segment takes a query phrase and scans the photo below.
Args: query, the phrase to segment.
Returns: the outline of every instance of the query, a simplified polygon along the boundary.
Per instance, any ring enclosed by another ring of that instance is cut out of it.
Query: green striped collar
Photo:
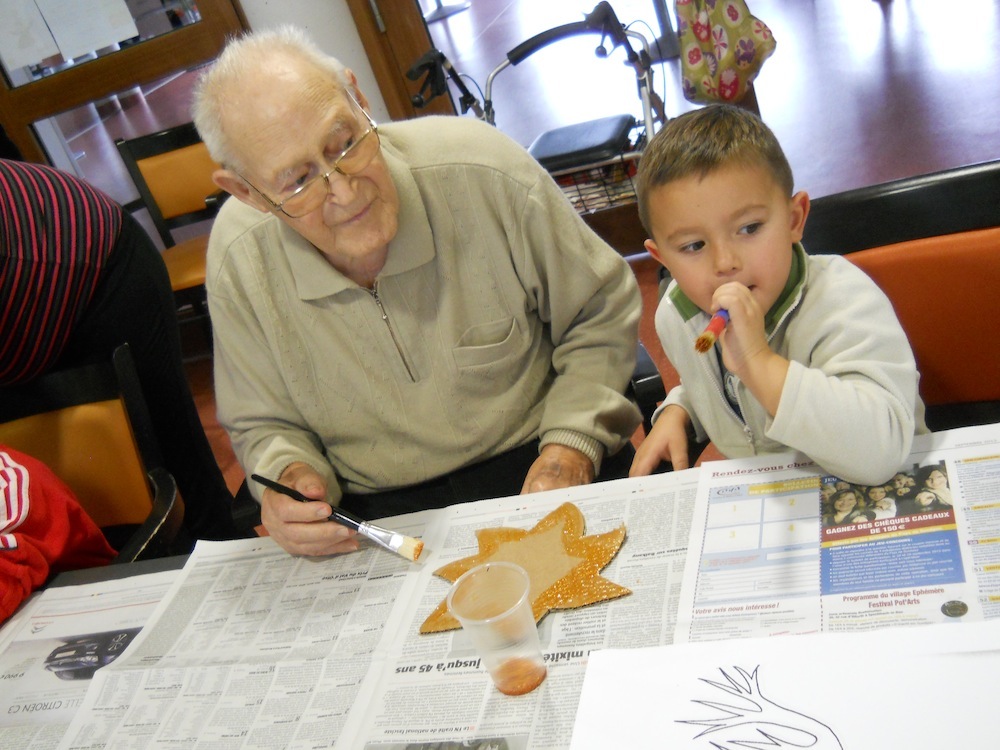
[[[792,248],[793,252],[792,262],[788,279],[778,299],[765,316],[765,327],[768,334],[772,332],[774,327],[788,309],[792,306],[801,287],[805,280],[806,255],[801,243],[795,243]],[[678,285],[674,284],[669,293],[670,300],[686,323],[697,315],[704,312],[687,297]]]

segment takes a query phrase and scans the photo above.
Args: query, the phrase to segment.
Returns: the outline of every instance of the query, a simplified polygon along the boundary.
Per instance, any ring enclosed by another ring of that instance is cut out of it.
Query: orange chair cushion
[[[912,346],[921,375],[920,390],[926,404],[949,404],[1000,399],[1000,320],[995,320],[992,311],[996,294],[1000,287],[1000,227],[910,241],[856,252],[845,256],[868,274],[889,297]]]
[[[173,291],[176,292],[200,286],[204,286],[206,277],[206,263],[208,236],[202,235],[184,241],[173,246],[164,249],[161,254],[167,268]]]
[[[6,444],[43,462],[72,489],[89,516],[101,527],[123,524],[140,524],[146,520],[152,508],[152,496],[121,400],[112,399],[30,416],[0,424],[0,443]]]
[[[219,189],[211,180],[212,173],[221,167],[210,156],[203,142],[140,160],[136,163],[162,215],[166,219],[205,210],[205,198]]]

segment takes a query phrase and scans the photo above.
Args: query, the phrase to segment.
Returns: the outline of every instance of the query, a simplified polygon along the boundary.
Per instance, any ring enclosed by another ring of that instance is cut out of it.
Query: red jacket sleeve
[[[6,620],[29,594],[44,583],[52,573],[107,564],[114,558],[115,552],[92,519],[88,516],[70,489],[42,461],[0,444],[0,622]]]

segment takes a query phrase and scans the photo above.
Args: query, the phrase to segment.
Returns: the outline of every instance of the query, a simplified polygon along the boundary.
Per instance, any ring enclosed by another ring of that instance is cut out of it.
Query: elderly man
[[[207,283],[215,336],[218,411],[243,468],[371,518],[475,499],[571,486],[628,473],[625,446],[640,417],[623,394],[634,365],[640,302],[634,277],[626,263],[582,223],[553,181],[524,150],[488,125],[461,117],[428,118],[376,127],[352,72],[314,47],[300,32],[288,27],[244,37],[231,43],[199,84],[194,101],[194,122],[221,168],[215,182],[238,199],[227,201],[212,230]],[[352,532],[326,520],[328,505],[297,502],[266,489],[260,495],[263,524],[284,549],[300,554],[328,554],[357,548]]]

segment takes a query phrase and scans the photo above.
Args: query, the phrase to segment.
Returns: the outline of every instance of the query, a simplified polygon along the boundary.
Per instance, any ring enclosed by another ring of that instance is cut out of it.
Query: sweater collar
[[[431,227],[417,183],[402,156],[383,137],[382,150],[392,180],[396,187],[400,203],[397,234],[390,243],[385,265],[379,275],[380,279],[410,271],[433,260],[436,254]],[[345,290],[358,288],[356,284],[334,268],[312,244],[284,222],[278,220],[280,240],[287,253],[290,267],[299,296],[303,300],[320,299],[337,294]]]
[[[382,149],[392,179],[396,187],[400,204],[397,234],[390,243],[386,263],[379,278],[407,272],[432,261],[436,254],[433,233],[422,195],[413,174],[401,153],[394,148],[388,138],[383,137]]]
[[[765,329],[769,335],[787,310],[794,305],[806,280],[806,257],[804,249],[800,242],[792,245],[793,256],[789,275],[784,287],[778,299],[765,316]],[[689,321],[699,314],[708,315],[687,297],[677,284],[672,283],[668,295],[671,301],[685,322]]]

